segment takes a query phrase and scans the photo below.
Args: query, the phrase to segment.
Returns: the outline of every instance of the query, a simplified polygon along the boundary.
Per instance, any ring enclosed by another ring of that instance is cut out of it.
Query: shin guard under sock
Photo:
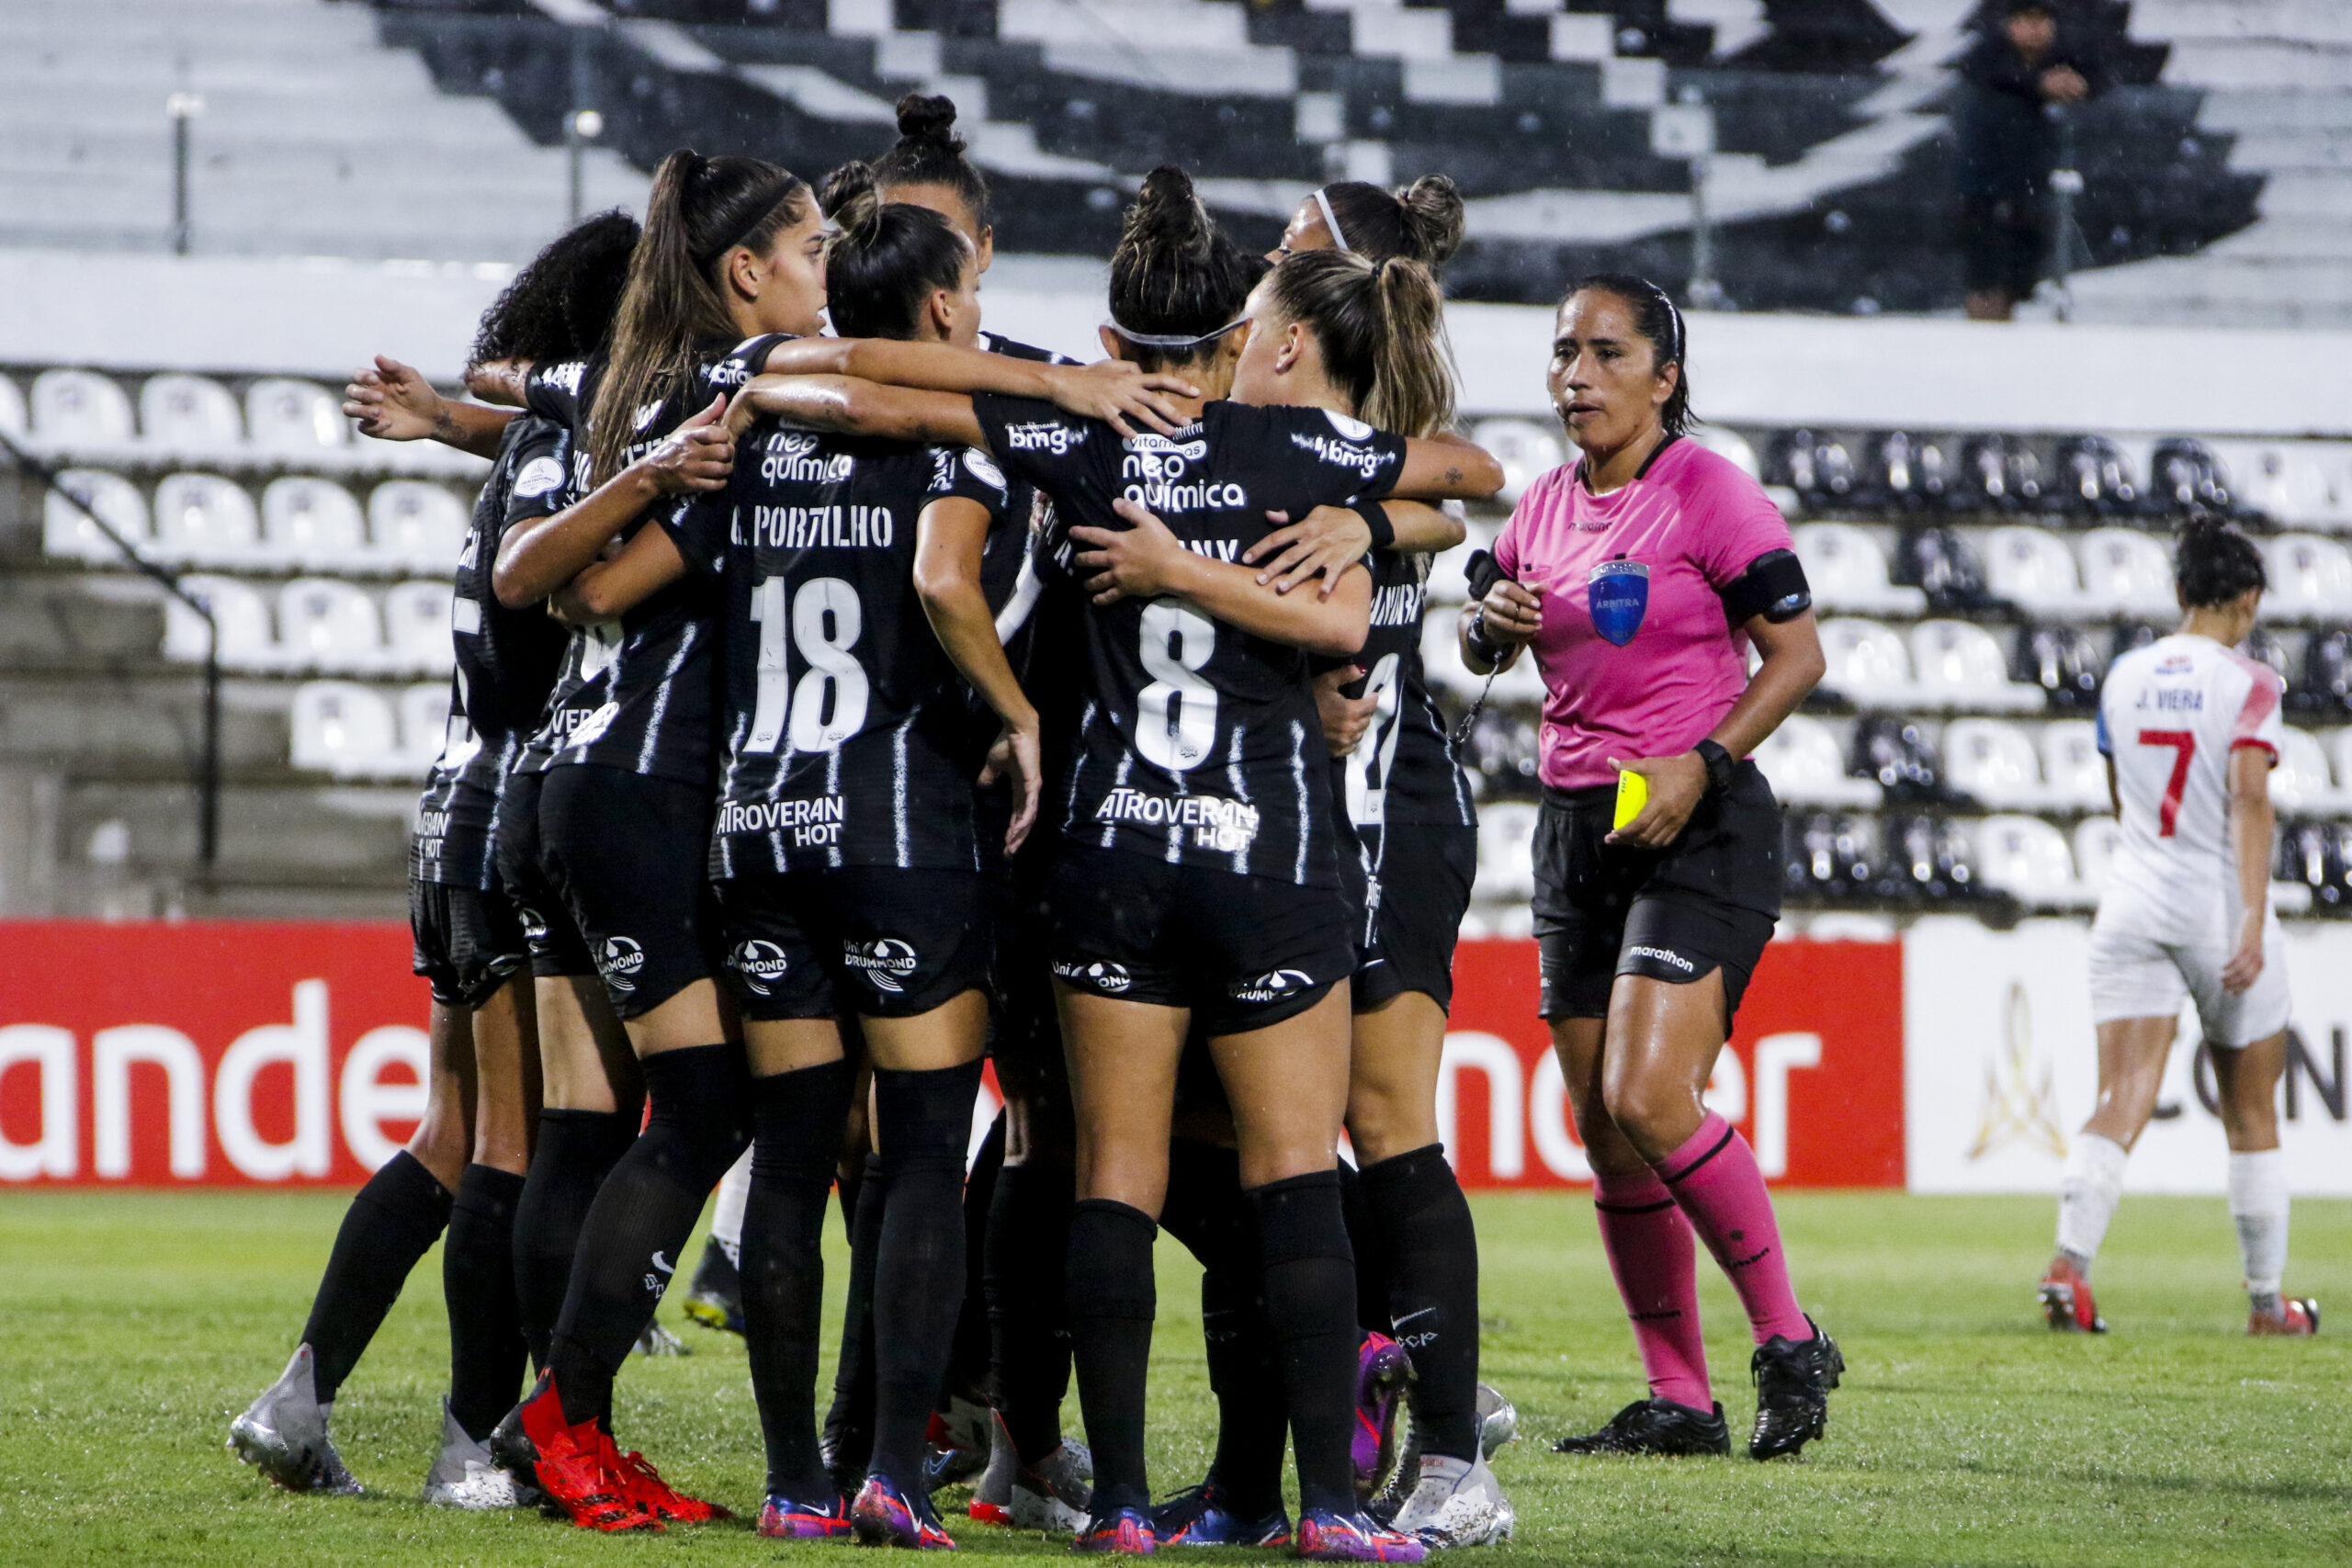
[[[449,1220],[453,1197],[420,1161],[402,1148],[376,1171],[355,1196],[345,1213],[301,1338],[312,1348],[316,1396],[321,1404],[331,1404],[396,1300],[411,1270],[437,1240]]]
[[[910,1490],[922,1485],[926,1432],[939,1398],[964,1296],[966,1236],[962,1193],[974,1101],[982,1066],[977,1059],[958,1066],[929,1071],[875,1070],[878,1145],[888,1151],[891,1191],[882,1222],[873,1294],[876,1380],[873,1471]]]
[[[469,1437],[481,1441],[518,1398],[527,1355],[516,1301],[514,1260],[514,1214],[526,1183],[523,1176],[485,1165],[469,1164],[455,1198],[444,1251],[444,1286],[449,1326],[451,1373],[448,1399],[450,1413]]]
[[[1259,1518],[1279,1506],[1288,1421],[1283,1400],[1281,1361],[1264,1310],[1255,1218],[1240,1186],[1237,1151],[1193,1140],[1179,1138],[1170,1145],[1169,1193],[1163,1206],[1161,1225],[1202,1263],[1202,1319],[1209,1382],[1218,1403],[1218,1438],[1211,1471],[1231,1510],[1243,1518]]]
[[[865,1476],[871,1458],[874,1437],[876,1359],[873,1306],[875,1278],[888,1197],[888,1166],[879,1153],[865,1156],[858,1196],[849,1207],[852,1251],[835,1382],[825,1424],[825,1451],[836,1488],[846,1495],[854,1494]]]
[[[1655,1168],[1700,1239],[1705,1243],[1738,1293],[1748,1315],[1755,1342],[1760,1345],[1777,1335],[1797,1341],[1810,1338],[1815,1331],[1794,1297],[1770,1196],[1749,1145],[1721,1117],[1710,1111],[1691,1138]]]
[[[824,1284],[820,1238],[852,1086],[848,1064],[839,1061],[758,1078],[752,1085],[757,1130],[740,1240],[740,1273],[751,1376],[766,1449],[767,1491],[807,1502],[822,1501],[830,1486],[819,1449],[815,1406]]]
[[[1478,1366],[1478,1257],[1475,1226],[1468,1204],[1440,1145],[1432,1145],[1365,1167],[1360,1174],[1363,1198],[1378,1244],[1375,1258],[1385,1266],[1386,1314],[1375,1325],[1392,1332],[1410,1355],[1419,1380],[1414,1418],[1423,1453],[1466,1461],[1478,1458],[1480,1427],[1476,1392]],[[1360,1251],[1359,1274],[1368,1268]]]
[[[1149,1216],[1127,1205],[1108,1200],[1082,1200],[1074,1204],[1066,1269],[1067,1308],[1081,1406],[1094,1468],[1093,1507],[1097,1513],[1150,1506],[1144,1439],[1148,1362],[1156,1299],[1152,1249],[1158,1227]]]
[[[1248,1194],[1257,1220],[1266,1311],[1281,1357],[1284,1397],[1289,1413],[1302,1508],[1351,1512],[1355,1507],[1351,1451],[1360,1329],[1354,1322],[1355,1287],[1337,1171],[1329,1170],[1290,1178],[1251,1189]]]
[[[1060,1408],[1070,1380],[1070,1349],[1064,1299],[1064,1275],[1074,1196],[1074,1174],[1070,1166],[1034,1154],[1027,1162],[1003,1167],[994,1187],[984,1248],[984,1270],[996,1404],[1022,1463],[1034,1467],[1061,1444]]]
[[[522,1327],[534,1364],[543,1369],[549,1363],[549,1343],[567,1291],[581,1227],[606,1175],[637,1137],[642,1108],[632,1106],[612,1112],[556,1109],[542,1110],[533,1156],[514,1216],[514,1273]]]
[[[961,1396],[984,1404],[991,1403],[989,1391],[991,1348],[985,1277],[986,1241],[994,1193],[1003,1168],[1008,1118],[1001,1110],[972,1161],[963,1187],[962,1208],[965,1229],[965,1281],[943,1393]]]
[[[1705,1412],[1713,1406],[1697,1295],[1694,1236],[1673,1196],[1654,1171],[1645,1168],[1626,1175],[1597,1174],[1594,1202],[1601,1239],[1634,1332],[1652,1396]]]

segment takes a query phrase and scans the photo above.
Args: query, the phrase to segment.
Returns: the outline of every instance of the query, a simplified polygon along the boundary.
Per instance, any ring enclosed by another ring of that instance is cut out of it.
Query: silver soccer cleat
[[[1490,1384],[1481,1382],[1476,1386],[1476,1406],[1481,1421],[1481,1449],[1483,1457],[1489,1458],[1518,1436],[1518,1415],[1514,1404]]]
[[[423,1500],[429,1505],[472,1510],[492,1510],[537,1506],[541,1497],[536,1488],[519,1483],[511,1472],[497,1463],[485,1443],[471,1438],[449,1412],[446,1398],[443,1447],[426,1478]]]
[[[649,1323],[633,1345],[631,1353],[647,1357],[680,1357],[693,1354],[693,1350],[676,1335],[656,1321]]]
[[[290,1491],[356,1495],[362,1489],[340,1460],[328,1433],[331,1406],[316,1399],[312,1351],[307,1343],[298,1346],[280,1378],[262,1393],[231,1426],[228,1440],[230,1450],[277,1485]]]
[[[1419,1482],[1391,1523],[1392,1529],[1416,1537],[1433,1549],[1482,1546],[1510,1540],[1515,1527],[1515,1511],[1484,1457],[1469,1463],[1431,1455],[1422,1458]]]
[[[1075,1536],[1088,1526],[1091,1500],[1091,1457],[1067,1441],[1035,1467],[1017,1470],[1012,1483],[1011,1516],[1013,1528]]]
[[[978,1520],[1003,1525],[1012,1523],[1012,1479],[1019,1468],[1015,1448],[1000,1417],[991,1421],[989,1461],[975,1486],[968,1508],[969,1516]]]

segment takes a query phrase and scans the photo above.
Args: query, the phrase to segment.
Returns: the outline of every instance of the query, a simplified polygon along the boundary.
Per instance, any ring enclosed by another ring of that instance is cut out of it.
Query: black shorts
[[[1614,977],[1632,974],[1679,984],[1693,982],[1722,969],[1727,1027],[1777,922],[1781,884],[1781,809],[1759,769],[1743,761],[1726,792],[1703,799],[1675,842],[1663,851],[1605,844],[1613,811],[1614,787],[1544,792],[1532,847],[1535,878],[1532,909],[1542,975],[1542,1016],[1548,1020],[1606,1017]]]
[[[552,768],[543,777],[538,798],[539,867],[584,941],[615,1012],[623,1020],[638,1018],[713,972],[705,943],[711,931],[706,874],[713,793],[702,787],[593,764]]]
[[[1965,287],[1969,292],[2001,292],[2018,300],[2030,297],[2040,278],[2048,241],[2047,224],[2040,205],[2030,195],[2008,198],[1968,197],[1962,200],[1960,225]]]
[[[456,886],[411,877],[409,892],[413,945],[413,972],[428,979],[435,1001],[447,1007],[477,1010],[529,961],[529,951],[517,909],[503,892]]]
[[[981,795],[980,824],[983,838],[984,874],[992,941],[989,971],[990,1013],[989,1051],[1001,1089],[1008,1098],[1067,1097],[1067,1075],[1051,975],[1051,922],[1045,887],[1057,845],[1049,834],[1035,835],[1009,863],[1001,854],[1003,812],[989,810],[988,795]]]
[[[1385,828],[1382,858],[1372,886],[1371,940],[1354,976],[1351,998],[1356,1012],[1368,1011],[1407,992],[1422,992],[1449,1010],[1453,988],[1452,964],[1462,921],[1467,910],[1476,870],[1477,831],[1475,826],[1397,824]]]
[[[543,773],[517,773],[508,776],[502,792],[495,852],[499,879],[505,895],[514,908],[528,949],[531,972],[537,977],[584,977],[597,973],[594,958],[557,890],[550,885],[541,863],[538,807]]]
[[[892,1019],[923,1014],[987,982],[989,941],[984,879],[973,871],[853,866],[733,877],[717,886],[726,977],[747,1019],[764,1021],[835,1017],[840,1012]]]
[[[1356,966],[1355,924],[1342,893],[1218,870],[1170,864],[1141,853],[1064,841],[1049,881],[1052,974],[1073,987],[1114,998],[1191,1010],[1196,1027],[1216,1037],[1271,1027],[1312,1008]]]

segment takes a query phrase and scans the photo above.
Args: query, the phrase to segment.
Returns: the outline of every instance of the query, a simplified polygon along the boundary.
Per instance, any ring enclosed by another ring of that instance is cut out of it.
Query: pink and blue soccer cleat
[[[892,1546],[919,1550],[956,1550],[956,1543],[941,1527],[926,1495],[910,1499],[888,1476],[869,1474],[850,1509],[850,1520],[862,1544]]]
[[[1299,1521],[1297,1554],[1302,1560],[1325,1562],[1420,1562],[1429,1550],[1421,1540],[1380,1526],[1362,1512],[1344,1515],[1327,1509],[1304,1509]]]

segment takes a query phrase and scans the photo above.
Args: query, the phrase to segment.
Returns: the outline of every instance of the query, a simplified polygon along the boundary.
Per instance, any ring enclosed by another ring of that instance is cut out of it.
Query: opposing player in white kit
[[[2278,923],[2267,898],[2274,822],[2267,777],[2279,754],[2281,677],[2238,649],[2252,630],[2266,581],[2260,555],[2245,537],[2215,522],[2197,520],[2181,536],[2175,579],[2185,618],[2177,632],[2116,660],[2102,688],[2098,730],[2122,837],[2092,931],[2088,964],[2100,1068],[2097,1107],[2070,1150],[2061,1184],[2056,1253],[2038,1290],[2052,1329],[2105,1332],[2088,1285],[2092,1262],[2118,1201],[2128,1155],[2151,1117],[2183,1003],[2193,998],[2212,1063],[2229,1152],[2229,1206],[2240,1237],[2253,1334],[2306,1336],[2317,1330],[2316,1303],[2280,1295],[2290,1209],[2275,1110],[2291,1005]]]

